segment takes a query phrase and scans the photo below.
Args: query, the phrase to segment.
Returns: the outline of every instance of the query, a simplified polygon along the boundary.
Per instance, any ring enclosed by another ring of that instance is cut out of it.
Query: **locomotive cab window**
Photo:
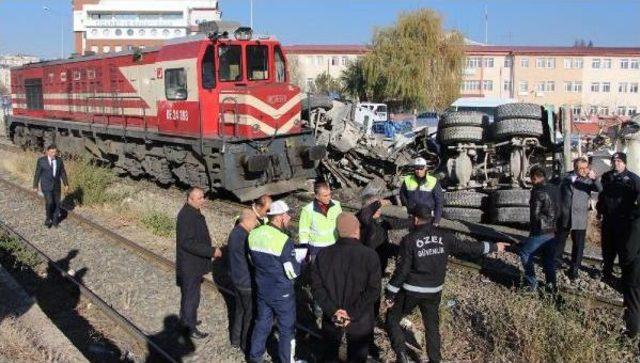
[[[165,70],[164,76],[165,82],[165,92],[167,100],[183,100],[187,99],[187,84],[186,73],[184,68],[179,68],[175,69],[169,69]]]
[[[284,55],[283,55],[280,47],[276,47],[275,50],[275,56],[274,54],[275,62],[275,70],[276,82],[277,82],[281,83],[286,82],[286,65]]]
[[[240,45],[222,45],[218,47],[219,65],[219,79],[222,81],[242,81],[242,56],[241,58],[242,51]]]
[[[248,45],[246,54],[248,69],[248,78],[253,81],[260,80],[265,80],[269,78],[268,71],[268,47],[263,45]]]

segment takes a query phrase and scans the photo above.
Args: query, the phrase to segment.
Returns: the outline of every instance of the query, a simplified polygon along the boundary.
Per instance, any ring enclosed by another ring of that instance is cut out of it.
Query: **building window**
[[[110,46],[103,46],[103,53],[109,53],[110,51]]]
[[[464,80],[462,86],[462,91],[479,91],[480,89],[480,81],[478,80]]]
[[[316,65],[322,65],[323,63],[323,56],[316,56]]]
[[[494,66],[494,58],[492,57],[486,57],[488,58],[483,58],[483,66],[486,68],[493,68]]]
[[[510,80],[505,80],[503,83],[503,90],[509,92],[511,91],[511,86],[512,84]]]
[[[337,66],[339,62],[338,57],[334,56],[331,59],[331,66]]]
[[[591,83],[591,92],[600,92],[600,83],[598,82],[595,82]]]
[[[572,107],[572,114],[574,117],[578,117],[581,113],[581,107],[576,105]]]
[[[600,69],[601,65],[601,59],[599,58],[594,58],[592,61],[592,68],[595,69]]]
[[[620,68],[623,69],[628,69],[629,67],[629,60],[627,59],[621,59],[620,62]]]
[[[626,82],[621,82],[620,84],[619,82],[618,92],[621,93],[627,93],[629,88],[629,84]]]
[[[631,59],[630,62],[629,67],[630,65],[630,69],[639,69],[640,67],[639,60],[637,59]]]
[[[596,115],[598,111],[598,107],[596,106],[590,106],[589,111],[589,115]]]
[[[170,33],[171,32],[167,29],[164,29],[162,33],[164,37],[169,37]]]
[[[121,52],[122,50],[122,46],[115,46],[114,51],[117,52]]]
[[[564,61],[564,68],[567,69],[582,69],[583,67],[583,59],[581,58],[565,58]]]
[[[184,68],[178,68],[176,69],[169,69],[165,70],[164,76],[165,82],[165,92],[167,100],[186,100],[188,95],[187,92],[187,84],[186,73]]]
[[[511,68],[512,66],[513,61],[511,57],[506,57],[504,60],[504,68]]]
[[[81,72],[78,70],[74,71],[73,72],[73,79],[74,81],[78,81],[81,80]]]
[[[536,60],[536,67],[542,69],[551,69],[555,68],[555,58],[549,57],[538,57]]]
[[[116,29],[115,31],[115,35],[117,36],[121,36],[122,34],[122,30],[120,29]]]
[[[182,34],[182,30],[180,29],[175,29],[174,32],[176,36],[181,36]]]
[[[529,58],[521,58],[520,63],[521,67],[524,68],[528,68],[529,66]]]
[[[618,106],[617,109],[617,115],[621,115],[621,116],[626,114],[626,107],[624,106]]]
[[[342,66],[346,66],[348,61],[348,58],[345,56],[344,55],[341,59],[341,64]]]
[[[481,57],[467,57],[466,60],[465,68],[470,69],[477,68],[480,66],[481,62]]]
[[[627,111],[627,115],[630,116],[634,116],[637,112],[637,108],[635,106],[631,106],[629,107],[628,107]]]
[[[493,91],[493,81],[491,80],[484,80],[483,83],[483,90],[488,91]]]
[[[638,83],[636,82],[634,82],[629,84],[629,93],[638,93]]]
[[[599,109],[599,114],[601,115],[608,116],[609,114],[609,108],[606,106],[604,106]]]
[[[610,82],[602,82],[602,92],[608,93],[609,91],[610,93]]]
[[[528,91],[528,82],[526,81],[520,81],[519,84],[519,92],[522,93],[527,93]]]
[[[567,81],[569,82],[564,82],[565,88],[564,86],[565,91],[570,92],[582,92],[582,82],[580,81]]]
[[[138,33],[141,37],[145,35],[145,29],[139,29]]]
[[[555,82],[553,81],[541,81],[536,84],[536,90],[539,92],[551,92],[555,91]]]
[[[611,69],[612,61],[610,58],[604,58],[602,62],[602,68],[605,69]]]

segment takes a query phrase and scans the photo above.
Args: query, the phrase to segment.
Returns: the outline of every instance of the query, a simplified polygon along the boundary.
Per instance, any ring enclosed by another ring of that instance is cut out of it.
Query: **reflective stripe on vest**
[[[417,179],[416,175],[409,175],[404,178],[404,183],[406,187],[407,191],[414,191],[418,190],[423,191],[428,191],[426,192],[432,191],[435,186],[437,182],[437,178],[427,174],[426,177],[426,181],[424,184],[420,184]]]
[[[309,235],[308,243],[312,246],[319,247],[326,247],[334,244],[337,239],[336,221],[338,216],[342,211],[340,203],[336,201],[332,201],[334,205],[328,209],[326,216],[314,210],[314,201],[305,206],[303,212],[308,214],[310,218],[310,225],[306,226],[302,225],[299,226],[301,234],[307,232]]]
[[[289,237],[285,233],[270,225],[263,225],[256,228],[250,232],[248,239],[248,243],[250,251],[260,252],[276,256],[281,256],[285,244]]]

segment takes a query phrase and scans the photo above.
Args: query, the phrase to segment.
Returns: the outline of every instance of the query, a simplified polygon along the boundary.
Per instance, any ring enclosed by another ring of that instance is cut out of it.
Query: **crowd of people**
[[[505,251],[507,243],[470,243],[461,241],[438,225],[442,214],[443,192],[437,179],[427,173],[425,159],[419,158],[414,161],[414,173],[404,179],[399,195],[409,214],[408,219],[385,218],[380,211],[391,202],[374,195],[364,195],[361,209],[355,214],[344,212],[327,183],[317,182],[314,187],[315,199],[301,209],[296,242],[289,230],[291,211],[285,202],[263,195],[249,208],[242,211],[228,237],[227,258],[235,300],[230,336],[231,344],[244,352],[250,362],[262,362],[275,319],[278,332],[277,361],[295,362],[296,282],[301,276],[312,293],[313,309],[323,334],[323,361],[337,361],[342,338],[346,337],[348,362],[366,362],[373,344],[374,326],[382,321],[399,362],[409,362],[400,321],[418,306],[425,329],[427,353],[431,362],[440,362],[439,308],[449,254],[481,255]],[[521,260],[523,271],[523,289],[525,293],[540,291],[534,268],[534,255],[541,254],[545,278],[544,291],[557,292],[556,271],[562,267],[566,241],[570,235],[573,245],[566,275],[572,280],[579,278],[589,222],[588,216],[594,192],[598,194],[595,209],[601,224],[602,271],[592,275],[621,290],[624,298],[626,334],[634,338],[640,329],[640,177],[627,169],[625,153],[617,152],[611,156],[612,168],[600,177],[592,170],[588,158],[577,158],[573,164],[574,168],[557,183],[549,182],[544,168],[533,166],[529,172],[532,184],[530,200],[530,236],[513,248]],[[213,246],[205,218],[201,212],[206,200],[204,191],[197,187],[189,190],[187,200],[177,217],[176,281],[180,289],[180,324],[191,338],[202,339],[209,335],[200,329],[197,313],[203,276],[212,271],[212,262],[222,257],[221,249]],[[46,200],[45,226],[49,228],[60,223],[60,198],[62,185],[68,186],[66,171],[52,144],[37,162],[33,185],[36,191],[39,185]],[[408,233],[397,245],[389,240],[389,230],[408,229]],[[382,279],[392,258],[396,259],[395,268],[386,287],[382,288]],[[614,274],[614,263],[617,257],[621,272],[619,280]],[[386,319],[381,318],[386,309]]]

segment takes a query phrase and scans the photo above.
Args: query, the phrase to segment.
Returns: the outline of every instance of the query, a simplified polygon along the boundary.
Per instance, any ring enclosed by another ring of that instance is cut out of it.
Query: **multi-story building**
[[[574,114],[584,118],[592,114],[607,115],[632,115],[640,109],[640,48],[592,47],[588,48],[570,47],[498,46],[467,44],[466,49],[467,56],[461,86],[461,95],[468,97],[512,98],[522,102],[531,102],[554,107],[571,106]],[[356,59],[367,52],[367,47],[356,45],[333,45],[316,46],[297,45],[285,47],[300,79],[296,81],[304,90],[320,74],[325,71],[335,78],[339,78],[343,69],[342,62]]]
[[[306,92],[310,90],[316,78],[320,75],[326,72],[332,77],[338,79],[349,63],[356,60],[359,57],[367,53],[368,49],[365,45],[293,45],[284,47],[289,63],[289,70],[294,83],[298,85]]]
[[[10,68],[20,66],[26,64],[40,61],[40,59],[36,57],[23,55],[7,55],[3,56],[0,56],[0,96],[4,93],[9,93],[11,89],[11,85]]]
[[[75,52],[83,54],[87,51],[98,53],[116,52],[137,47],[146,47],[158,45],[168,39],[187,35],[197,31],[199,23],[204,21],[219,20],[221,15],[217,0],[186,0],[180,1],[166,0],[73,0],[73,21]]]

